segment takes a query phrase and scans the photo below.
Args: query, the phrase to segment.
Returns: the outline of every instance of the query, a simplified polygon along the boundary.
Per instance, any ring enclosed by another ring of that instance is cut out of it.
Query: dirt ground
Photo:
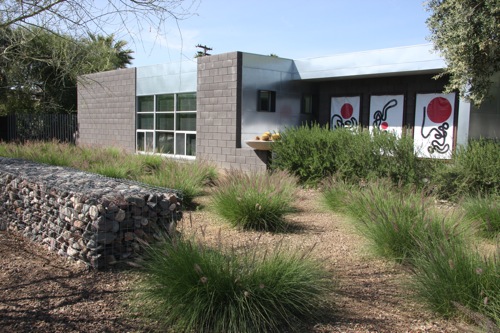
[[[277,244],[293,249],[308,251],[312,248],[311,255],[323,263],[337,287],[328,300],[332,310],[322,320],[309,329],[312,333],[343,332],[482,332],[477,328],[457,319],[445,320],[428,311],[412,299],[411,291],[404,285],[410,277],[409,273],[397,265],[372,257],[366,249],[366,242],[353,231],[345,218],[327,211],[320,204],[318,191],[313,190],[301,190],[296,199],[297,211],[286,218],[297,227],[293,232],[279,234],[238,231],[227,226],[204,206],[209,206],[208,197],[199,198],[200,208],[186,214],[178,229],[185,233],[194,233],[208,243],[239,247],[246,246],[273,247]],[[89,270],[84,266],[67,260],[47,251],[43,246],[31,243],[11,233],[0,232],[0,332],[150,332],[157,331],[153,324],[146,324],[128,315],[126,298],[127,292],[133,289],[136,276],[131,271],[115,269],[98,272]]]

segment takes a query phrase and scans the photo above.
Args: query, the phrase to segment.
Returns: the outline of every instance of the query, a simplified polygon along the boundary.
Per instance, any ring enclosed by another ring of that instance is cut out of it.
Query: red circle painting
[[[346,103],[342,105],[341,110],[341,115],[344,119],[348,119],[352,117],[353,111],[353,107],[350,103]]]
[[[386,122],[382,122],[380,126],[381,129],[383,130],[387,130],[389,128],[389,124]]]
[[[441,97],[437,97],[432,99],[429,103],[427,107],[427,113],[428,117],[432,122],[437,123],[442,123],[447,120],[450,116],[452,112],[452,107],[450,103],[446,98]]]

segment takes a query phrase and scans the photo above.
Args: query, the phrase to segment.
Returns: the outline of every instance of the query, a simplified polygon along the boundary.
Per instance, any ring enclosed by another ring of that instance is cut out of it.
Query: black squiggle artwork
[[[378,128],[379,130],[381,125],[381,124],[387,120],[387,113],[389,109],[396,107],[398,103],[396,99],[392,99],[389,101],[383,106],[382,111],[378,110],[375,112],[373,118],[374,118],[373,125],[373,126]]]
[[[421,134],[424,139],[426,139],[434,133],[434,140],[431,141],[430,146],[427,147],[427,149],[430,154],[435,153],[443,154],[447,153],[450,149],[450,145],[446,143],[446,139],[448,134],[449,124],[448,122],[444,122],[436,128],[431,129],[427,135],[424,134],[424,130],[426,115],[426,107],[423,108],[423,117],[421,130]]]
[[[331,128],[334,129],[341,127],[354,127],[358,126],[358,120],[354,117],[352,117],[348,120],[344,120],[340,115],[336,114],[331,117]]]

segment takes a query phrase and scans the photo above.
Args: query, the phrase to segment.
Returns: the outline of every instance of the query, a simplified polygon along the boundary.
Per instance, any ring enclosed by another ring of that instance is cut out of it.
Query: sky
[[[190,5],[192,15],[182,20],[169,20],[160,32],[154,27],[143,26],[141,31],[117,36],[128,41],[128,46],[134,51],[132,67],[137,67],[177,61],[195,61],[194,56],[199,49],[194,46],[201,44],[212,48],[211,55],[235,51],[240,51],[265,55],[275,54],[280,57],[294,59],[311,58],[351,52],[428,43],[429,31],[425,22],[430,13],[426,11],[423,0],[193,0],[185,0],[186,6]]]

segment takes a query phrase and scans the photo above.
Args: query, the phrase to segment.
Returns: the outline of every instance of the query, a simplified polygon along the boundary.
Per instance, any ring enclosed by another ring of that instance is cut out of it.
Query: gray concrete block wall
[[[78,125],[79,131],[76,144],[95,146],[109,146],[121,148],[128,152],[135,153],[135,122],[136,68],[130,68],[92,74],[84,76],[78,86]]]
[[[267,169],[268,151],[254,151],[252,148],[240,148],[241,126],[241,90],[242,56],[240,51],[198,58],[197,83],[197,158],[212,161],[222,168],[227,169],[240,169],[246,171],[263,171]]]

